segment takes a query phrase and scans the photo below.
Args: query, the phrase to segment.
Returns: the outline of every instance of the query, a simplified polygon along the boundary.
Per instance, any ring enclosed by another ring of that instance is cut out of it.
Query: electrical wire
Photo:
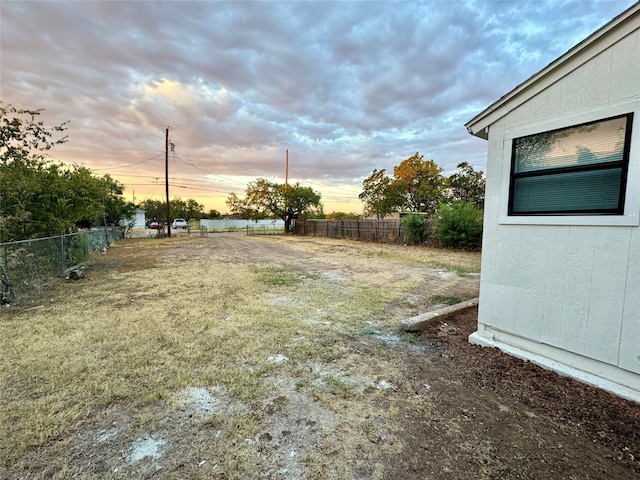
[[[230,180],[218,174],[215,174],[204,169],[198,166],[194,163],[189,163],[189,161],[183,159],[177,155],[174,154],[175,158],[180,161],[202,172],[207,174],[221,179],[227,182],[232,183],[236,183],[243,186],[246,185],[242,183],[242,182]]]
[[[125,165],[120,166],[110,167],[110,170],[124,168],[126,168],[139,165],[155,159],[164,154],[162,153],[155,155],[155,156],[142,161],[131,164]]]

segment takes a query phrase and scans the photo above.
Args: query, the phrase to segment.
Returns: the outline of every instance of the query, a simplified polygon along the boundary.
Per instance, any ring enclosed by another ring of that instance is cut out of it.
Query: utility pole
[[[285,153],[286,153],[285,158],[285,191],[288,187],[288,148]]]
[[[168,170],[168,165],[169,143],[169,127],[166,128],[165,143],[165,179],[166,201],[166,217],[167,231],[168,237],[171,237],[170,213],[169,196]]]
[[[289,233],[290,218],[288,204],[288,195],[289,191],[288,186],[288,164],[289,160],[288,155],[288,149],[286,149],[285,154],[285,189],[284,193],[285,207],[285,233]]]

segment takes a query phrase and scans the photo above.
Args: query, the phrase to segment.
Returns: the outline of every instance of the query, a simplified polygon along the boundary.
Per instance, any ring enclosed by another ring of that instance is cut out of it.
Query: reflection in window
[[[513,140],[509,209],[509,215],[622,214],[624,209],[624,198],[633,113],[626,115],[562,129],[517,138]]]

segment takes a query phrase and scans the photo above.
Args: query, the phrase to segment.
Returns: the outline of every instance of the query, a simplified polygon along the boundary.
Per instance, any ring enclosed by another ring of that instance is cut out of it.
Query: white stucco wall
[[[630,398],[640,401],[640,36],[640,29],[614,43],[586,63],[567,70],[563,77],[491,125],[489,129],[486,195],[478,331],[469,338],[472,342],[500,347],[513,353],[580,378]],[[623,216],[507,217],[511,145],[513,138],[609,117],[634,111],[625,211]]]

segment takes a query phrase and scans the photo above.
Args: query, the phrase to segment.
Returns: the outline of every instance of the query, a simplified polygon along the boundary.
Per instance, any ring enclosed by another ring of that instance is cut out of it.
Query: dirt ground
[[[441,306],[439,300],[454,297],[464,300],[478,296],[479,276],[434,265],[434,259],[414,247],[374,245],[326,239],[303,238],[219,236],[204,239],[124,240],[88,268],[86,278],[51,295],[69,295],[69,288],[89,288],[91,283],[110,282],[122,275],[153,269],[159,279],[169,277],[177,285],[172,295],[180,295],[180,265],[203,263],[203,276],[215,266],[222,278],[237,265],[276,268],[296,272],[304,279],[293,287],[276,286],[264,295],[275,305],[295,304],[305,314],[291,336],[275,343],[281,348],[264,354],[268,368],[260,369],[261,396],[235,394],[230,379],[192,385],[173,392],[171,401],[162,400],[144,407],[148,421],[133,423],[135,405],[114,403],[93,414],[64,438],[50,438],[18,457],[0,454],[0,478],[118,478],[403,479],[640,479],[640,406],[498,352],[469,344],[466,337],[474,331],[478,313],[472,310],[432,326],[417,338],[402,333],[399,320]],[[330,311],[330,306],[362,291],[380,295],[379,308],[372,308],[364,319],[355,311]],[[242,279],[225,283],[226,293],[240,289]],[[26,303],[16,306],[17,318],[33,306]],[[317,297],[319,291],[329,291],[331,299]],[[55,468],[59,458],[65,456],[65,467]],[[126,309],[129,303],[118,300],[118,310]],[[253,336],[266,338],[274,332],[264,331]],[[226,312],[218,312],[218,322],[226,321]],[[253,422],[251,428],[243,427],[241,420]]]

